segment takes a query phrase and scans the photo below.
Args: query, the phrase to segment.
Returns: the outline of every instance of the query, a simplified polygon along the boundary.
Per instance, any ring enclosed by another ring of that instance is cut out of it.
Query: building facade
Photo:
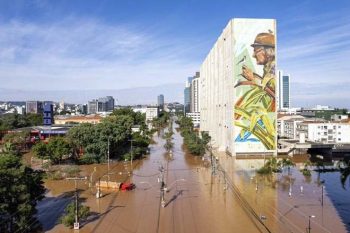
[[[87,111],[88,114],[96,114],[98,111],[98,102],[97,100],[93,100],[88,102]]]
[[[201,131],[208,131],[212,139],[212,146],[219,150],[228,152],[233,155],[240,154],[260,154],[265,152],[272,154],[277,154],[276,105],[276,79],[275,75],[276,65],[276,24],[274,19],[233,19],[227,25],[202,64],[200,70],[200,97]]]
[[[188,77],[188,79],[185,84],[184,95],[184,112],[187,113],[191,112],[191,85],[193,78],[194,77]]]
[[[339,143],[337,144],[346,143],[350,143],[350,124],[346,123],[341,123],[321,122],[302,122],[297,125],[297,138],[301,137],[301,135],[305,135],[305,138],[307,141],[321,143]]]
[[[44,104],[43,113],[43,125],[50,126],[54,124],[54,118],[53,113],[54,115],[53,104],[51,103],[46,103]]]
[[[157,107],[147,107],[146,112],[146,122],[151,122],[153,119],[158,117],[159,115],[159,108]]]
[[[158,107],[161,109],[165,108],[164,107],[164,95],[162,94],[158,96],[157,99]]]
[[[99,98],[98,101],[98,105],[97,112],[110,112],[114,110],[114,106],[115,102],[114,98],[111,96],[105,96],[107,97]]]
[[[192,119],[192,122],[195,128],[201,127],[200,126],[200,112],[192,112],[194,113],[189,112],[191,113],[186,113],[186,117],[188,117]]]
[[[99,124],[102,119],[102,117],[98,115],[90,115],[86,116],[56,116],[55,118],[55,122],[57,125],[74,124],[88,123],[93,124]]]
[[[27,101],[26,104],[26,113],[36,113],[34,114],[42,113],[43,111],[43,103],[40,101]]]
[[[199,99],[200,93],[200,72],[196,72],[196,73],[191,82],[191,99],[190,112],[200,112],[200,97]]]
[[[288,73],[287,75],[283,74],[283,71],[279,70],[278,73],[278,85],[277,102],[278,110],[287,110],[291,107],[290,102],[290,76]]]

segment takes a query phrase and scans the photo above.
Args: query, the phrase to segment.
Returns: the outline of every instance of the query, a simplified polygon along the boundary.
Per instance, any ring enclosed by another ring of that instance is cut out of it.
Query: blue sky
[[[328,0],[293,1],[289,0],[219,1],[167,1],[106,0],[92,1],[46,1],[42,0],[32,1],[2,0],[0,6],[0,88],[6,89],[35,90],[41,89],[52,90],[67,90],[120,89],[162,85],[173,83],[184,83],[185,79],[199,69],[200,65],[230,18],[277,18],[278,54],[278,67],[291,75],[292,83],[292,106],[311,106],[317,104],[327,104],[335,106],[350,107],[348,95],[350,67],[346,59],[350,54],[350,1]]]

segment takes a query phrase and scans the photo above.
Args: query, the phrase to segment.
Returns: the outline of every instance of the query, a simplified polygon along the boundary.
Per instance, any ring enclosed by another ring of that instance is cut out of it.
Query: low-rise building
[[[334,121],[340,121],[347,120],[349,119],[348,115],[342,114],[335,114],[331,116],[331,120]]]
[[[294,139],[296,138],[296,124],[303,121],[305,119],[303,116],[297,115],[280,115],[279,113],[277,120],[277,130],[279,137],[282,137]]]
[[[200,126],[200,112],[189,112],[191,113],[186,113],[186,117],[188,117],[192,119],[192,124],[193,122],[194,127],[199,128]]]
[[[149,122],[153,120],[153,119],[158,117],[159,113],[159,108],[157,107],[153,107],[149,106],[151,107],[147,107],[146,112],[146,122]]]
[[[55,124],[59,125],[70,124],[79,124],[84,123],[99,124],[102,119],[102,117],[98,115],[85,115],[87,116],[82,115],[80,116],[56,116],[55,119]]]
[[[310,142],[329,143],[350,143],[350,123],[324,122],[315,122],[305,121],[297,124],[297,130],[296,135],[298,138],[302,135],[305,135],[305,139]]]

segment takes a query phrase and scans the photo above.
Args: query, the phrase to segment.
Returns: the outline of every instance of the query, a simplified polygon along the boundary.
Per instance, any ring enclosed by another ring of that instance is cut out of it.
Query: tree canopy
[[[45,189],[43,185],[41,172],[35,171],[21,163],[19,157],[12,154],[0,154],[0,232],[14,232],[27,230],[29,233],[33,228],[37,227],[36,221],[34,215],[36,211],[35,207],[37,202],[43,198]]]

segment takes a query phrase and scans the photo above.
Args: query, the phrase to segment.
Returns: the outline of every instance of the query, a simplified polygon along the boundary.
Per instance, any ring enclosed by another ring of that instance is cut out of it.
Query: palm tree
[[[282,162],[282,167],[287,167],[288,171],[288,176],[290,173],[290,169],[291,167],[295,167],[295,163],[289,158],[283,158],[281,164]]]

